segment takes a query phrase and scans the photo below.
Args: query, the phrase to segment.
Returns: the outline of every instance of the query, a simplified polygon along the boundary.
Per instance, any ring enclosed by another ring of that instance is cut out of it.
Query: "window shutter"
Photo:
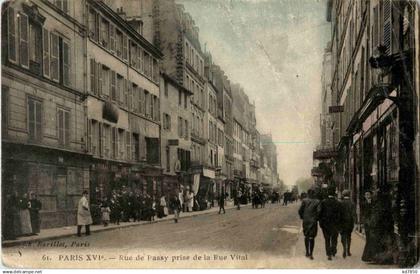
[[[131,133],[127,131],[126,134],[126,150],[127,160],[131,160]]]
[[[102,158],[104,156],[104,152],[105,140],[104,132],[103,123],[99,123],[99,142],[100,140],[99,149],[99,154]]]
[[[68,0],[62,0],[62,6],[63,4],[62,8],[63,12],[67,14],[69,12],[68,5]]]
[[[48,30],[44,28],[43,31],[43,75],[48,78],[50,77],[50,39],[49,32]]]
[[[67,42],[63,41],[63,80],[63,84],[66,86],[70,86],[70,51],[69,46]]]
[[[117,127],[115,130],[115,158],[117,159],[121,158],[119,156],[119,130]]]
[[[392,5],[391,0],[383,0],[383,45],[386,46],[386,54],[391,54],[392,50],[391,46],[392,36],[391,38],[392,32],[392,21],[391,23],[392,15]]]
[[[87,119],[87,145],[86,145],[88,152],[93,153],[92,135],[92,121],[91,119]]]
[[[13,7],[9,7],[7,10],[7,14],[8,22],[7,20],[8,38],[8,60],[14,63],[17,61],[16,44],[16,30],[15,11]]]
[[[71,139],[70,132],[70,112],[66,111],[65,113],[64,111],[64,119],[65,125],[64,132],[65,140],[65,144],[68,145],[70,144],[70,137]]]
[[[53,33],[49,33],[51,34],[51,38],[50,61],[50,72],[52,80],[57,81],[59,80],[59,63],[58,59],[59,53],[59,39],[57,35]]]
[[[115,71],[111,71],[110,75],[111,79],[111,99],[115,101],[117,100],[116,91],[116,75]]]
[[[29,138],[31,139],[35,139],[35,129],[36,131],[35,122],[35,104],[34,100],[30,99],[28,101],[28,124]]]
[[[41,102],[35,102],[35,120],[36,134],[36,138],[37,140],[41,140],[42,138],[42,107]]]
[[[112,157],[110,158],[115,158],[117,157],[116,148],[116,129],[117,128],[113,127],[111,129],[111,134],[112,134],[111,138],[112,144],[111,143],[112,147]]]
[[[143,64],[142,60],[143,52],[141,48],[139,46],[137,49],[137,58],[138,68],[140,72],[143,72]]]
[[[97,76],[97,95],[101,96],[102,94],[102,76],[103,72],[102,65],[99,63],[97,63],[97,72],[96,70]]]
[[[97,35],[96,40],[97,42],[102,43],[102,39],[101,26],[101,16],[100,14],[96,14],[96,25],[95,23],[96,31],[96,37]]]
[[[113,53],[115,50],[115,26],[110,23],[110,49]]]
[[[128,95],[128,91],[129,81],[126,79],[122,80],[124,81],[124,104],[127,108],[128,110],[129,108]]]
[[[127,61],[128,48],[128,44],[127,37],[126,35],[123,35],[123,46],[122,44],[123,49],[123,53],[122,55],[123,59]]]
[[[19,38],[20,36],[19,50],[19,54],[20,64],[24,67],[29,68],[29,57],[28,36],[28,18],[26,14],[20,13],[19,20],[19,25],[20,33]]]
[[[59,144],[62,145],[64,144],[64,119],[63,114],[64,116],[64,111],[60,109],[58,109],[58,113],[57,117],[58,123],[58,136]]]
[[[132,111],[134,106],[133,101],[133,87],[131,82],[128,82],[128,109]]]
[[[96,86],[97,84],[97,75],[96,70],[97,68],[95,60],[92,57],[90,60],[90,90],[92,94],[96,94],[97,92]]]

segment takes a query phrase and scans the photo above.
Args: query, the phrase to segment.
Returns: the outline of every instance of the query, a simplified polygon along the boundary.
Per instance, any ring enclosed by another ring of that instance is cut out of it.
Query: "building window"
[[[168,130],[172,129],[171,128],[171,118],[169,114],[165,113],[164,112],[163,123],[163,129]]]
[[[184,132],[184,138],[187,139],[188,139],[189,135],[188,122],[187,120],[184,120],[184,127],[185,125]]]
[[[107,20],[103,19],[101,21],[101,41],[100,41],[102,45],[103,46],[107,48],[109,47],[109,22]]]
[[[179,138],[182,138],[183,136],[183,119],[180,117],[178,117],[178,134]]]
[[[165,97],[168,97],[168,83],[165,79],[164,84],[164,93]]]
[[[68,13],[69,9],[68,8],[68,0],[54,0],[54,2],[53,2],[55,5],[56,6],[65,13]]]
[[[70,86],[70,53],[69,44],[65,41],[60,38],[61,43],[59,44],[61,45],[60,52],[62,54],[62,58],[60,61],[61,66],[61,70],[59,71],[63,72],[60,74],[61,78],[62,84],[66,86]]]
[[[170,147],[168,146],[166,146],[166,171],[169,172],[171,171],[170,164]]]
[[[69,145],[70,141],[70,112],[66,110],[62,109],[58,109],[57,119],[58,121],[58,140],[60,145]]]
[[[122,57],[123,47],[123,34],[118,30],[116,30],[116,44],[115,49],[117,56],[121,58]]]
[[[49,78],[50,76],[50,37],[49,32],[48,30],[44,28],[43,31],[43,43],[42,47],[43,51],[43,76]]]
[[[42,71],[42,66],[41,68],[42,60],[42,53],[43,55],[42,48],[42,29],[39,24],[31,23],[29,25],[29,68],[34,72],[39,75],[41,75]]]
[[[28,129],[29,137],[31,140],[40,141],[42,138],[42,102],[36,99],[28,97],[28,102]]]

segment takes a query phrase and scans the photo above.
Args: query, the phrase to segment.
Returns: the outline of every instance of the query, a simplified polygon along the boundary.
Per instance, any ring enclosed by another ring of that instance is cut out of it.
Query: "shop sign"
[[[344,112],[344,106],[338,105],[340,106],[329,106],[329,113],[339,113]]]
[[[208,169],[204,168],[203,171],[203,176],[206,177],[213,179],[215,178],[215,171]]]

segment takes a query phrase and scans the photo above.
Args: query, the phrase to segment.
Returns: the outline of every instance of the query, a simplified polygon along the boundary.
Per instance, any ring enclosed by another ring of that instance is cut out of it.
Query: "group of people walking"
[[[334,187],[327,190],[327,196],[323,198],[317,197],[316,192],[312,189],[308,190],[307,197],[304,196],[298,213],[303,222],[303,230],[305,241],[306,256],[314,260],[313,253],[318,227],[318,223],[322,230],[325,241],[325,250],[328,261],[337,255],[337,245],[338,235],[340,235],[343,249],[342,257],[345,258],[352,255],[351,250],[351,236],[357,219],[355,206],[350,197],[350,191],[346,190],[342,192],[342,199],[340,202],[336,197]],[[386,191],[380,190],[374,198],[371,191],[366,191],[364,200],[361,206],[361,221],[364,227],[366,241],[362,257],[363,261],[368,262],[386,264],[393,264],[393,256],[392,258],[394,243],[391,207],[390,200]]]
[[[309,190],[307,196],[302,201],[299,211],[300,218],[303,220],[303,231],[305,238],[306,257],[314,260],[313,253],[318,227],[318,221],[322,230],[325,241],[325,250],[328,260],[332,260],[332,257],[335,257],[337,252],[337,243],[338,235],[340,234],[343,247],[343,258],[345,258],[352,255],[350,250],[351,244],[351,236],[356,219],[356,212],[354,204],[350,199],[350,192],[347,190],[343,191],[342,196],[343,197],[342,201],[338,201],[335,196],[335,188],[330,188],[325,198],[321,200],[316,197],[316,192],[312,189]]]
[[[25,193],[21,196],[16,193],[13,193],[6,196],[3,206],[6,210],[3,209],[2,234],[4,240],[14,240],[18,237],[23,236],[35,235],[40,233],[41,222],[39,212],[42,208],[42,204],[40,200],[38,200],[36,193],[31,192],[29,195]]]

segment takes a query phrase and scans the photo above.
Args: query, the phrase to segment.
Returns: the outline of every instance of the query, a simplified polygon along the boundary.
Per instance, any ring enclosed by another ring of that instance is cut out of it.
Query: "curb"
[[[53,240],[64,238],[71,236],[77,236],[73,230],[70,232],[65,234],[49,236],[44,237],[36,239],[30,239],[26,240],[22,239],[14,242],[10,242],[2,243],[2,248],[17,246],[23,244],[38,242]],[[114,230],[127,228],[137,226],[147,225],[156,223],[173,221],[173,218],[168,218],[166,219],[160,219],[150,222],[145,221],[141,222],[135,222],[122,226],[103,227],[102,229],[95,230],[91,230],[91,234]],[[211,214],[213,213],[217,214],[217,211],[204,211],[203,213],[197,214],[180,216],[179,219],[184,219]],[[229,207],[231,208],[226,208],[226,210],[236,209],[236,207]],[[242,207],[246,207],[250,205],[245,205]]]

